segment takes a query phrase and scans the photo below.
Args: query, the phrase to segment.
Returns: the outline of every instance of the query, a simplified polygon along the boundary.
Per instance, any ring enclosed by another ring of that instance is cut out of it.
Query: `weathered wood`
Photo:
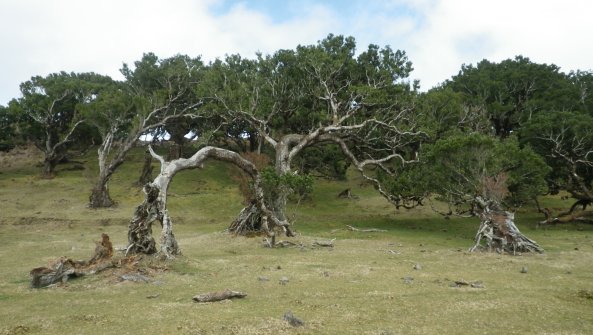
[[[100,272],[104,270],[115,266],[112,261],[113,249],[112,245],[107,234],[102,234],[102,240],[98,242],[93,257],[88,261],[76,261],[66,257],[62,257],[52,262],[46,267],[39,267],[30,271],[31,287],[38,288],[46,287],[53,284],[66,282],[70,279]]]
[[[311,244],[315,247],[329,247],[333,248],[334,247],[334,243],[335,239],[331,239],[333,240],[323,241],[315,241]]]
[[[481,224],[475,238],[475,244],[468,250],[471,252],[486,246],[489,251],[506,252],[514,254],[518,252],[536,252],[541,253],[545,250],[538,245],[538,244],[521,233],[514,223],[514,213],[498,210],[490,210],[487,208],[480,214]],[[482,245],[482,241],[486,242],[485,246]]]
[[[539,210],[545,215],[545,220],[538,222],[538,225],[551,225],[571,223],[577,222],[582,223],[593,224],[593,211],[574,211],[574,204],[570,211],[560,213],[556,216],[552,215],[551,209],[545,208]]]
[[[247,294],[239,291],[234,291],[227,289],[226,290],[217,292],[213,292],[202,294],[197,295],[192,298],[195,302],[214,302],[219,301],[236,298],[243,298],[247,296]]]
[[[345,225],[348,227],[348,230],[358,232],[387,232],[387,230],[380,229],[374,228],[370,228],[360,229],[349,225]]]

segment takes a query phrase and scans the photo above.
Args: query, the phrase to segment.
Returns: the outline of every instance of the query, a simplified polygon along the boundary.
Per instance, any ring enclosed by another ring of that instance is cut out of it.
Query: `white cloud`
[[[12,1],[0,0],[0,39],[3,51],[0,55],[0,105],[19,95],[18,85],[36,75],[44,75],[62,70],[80,72],[92,71],[119,78],[119,70],[123,62],[131,63],[141,58],[144,52],[153,52],[162,57],[168,57],[178,53],[194,56],[202,55],[207,60],[233,53],[239,53],[246,57],[253,57],[256,51],[271,52],[279,48],[292,48],[300,43],[313,43],[328,33],[335,22],[329,10],[322,6],[314,6],[303,12],[300,17],[275,23],[263,14],[239,5],[220,16],[213,15],[209,8],[215,1],[107,0],[98,1],[64,0],[28,0]]]
[[[593,21],[588,17],[593,11],[593,3],[583,0],[543,0],[539,1],[515,0],[484,1],[458,0],[450,1],[443,0],[425,8],[425,25],[412,38],[409,53],[415,64],[415,75],[422,79],[423,88],[429,88],[457,73],[462,63],[475,63],[483,59],[498,61],[520,55],[529,57],[535,62],[557,64],[565,71],[580,69],[587,70],[592,69],[593,45],[587,42],[587,33],[593,31]]]
[[[474,63],[484,58],[496,61],[522,54],[537,62],[555,63],[565,71],[576,69],[592,69],[593,45],[588,42],[593,23],[588,16],[593,12],[593,3],[586,0],[480,0],[393,0],[382,2],[353,1],[343,2],[288,1],[285,5],[298,15],[291,17],[271,17],[273,11],[264,12],[253,10],[249,1],[236,2],[224,12],[215,14],[213,10],[223,0],[105,0],[99,1],[77,0],[0,0],[0,105],[19,95],[18,84],[35,75],[44,75],[61,70],[81,72],[92,71],[117,77],[123,61],[130,63],[141,58],[142,53],[151,51],[164,58],[179,53],[194,56],[201,55],[207,60],[233,53],[251,57],[257,51],[269,53],[281,48],[293,48],[297,45],[314,43],[329,33],[351,35],[357,38],[360,51],[372,43],[405,50],[414,64],[413,78],[421,79],[422,89],[427,89],[457,73],[462,63]]]

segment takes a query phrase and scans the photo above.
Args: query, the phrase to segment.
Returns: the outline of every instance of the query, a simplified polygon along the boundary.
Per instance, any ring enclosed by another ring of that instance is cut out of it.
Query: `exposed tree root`
[[[338,198],[353,199],[357,199],[360,198],[352,193],[350,188],[347,188],[338,194]]]
[[[534,252],[541,253],[545,250],[538,245],[538,244],[521,233],[514,223],[514,213],[505,211],[486,210],[480,214],[481,224],[475,238],[475,245],[468,250],[472,252],[478,249],[486,248],[490,251],[505,252],[516,254],[516,252]],[[485,240],[485,246],[481,244]]]
[[[241,210],[238,217],[233,221],[227,230],[231,233],[238,235],[243,235],[243,236],[252,234],[265,233],[267,234],[269,232],[269,228],[267,223],[267,219],[261,215],[261,213],[253,201],[251,204]]]
[[[254,201],[249,205],[242,209],[238,217],[232,222],[227,231],[233,234],[244,236],[250,236],[263,235],[267,236],[266,243],[272,248],[276,246],[276,234],[275,230],[279,230],[290,238],[295,236],[287,222],[283,221],[279,224],[277,219],[276,224],[272,225],[275,229],[270,228],[268,216],[263,214],[259,204]]]

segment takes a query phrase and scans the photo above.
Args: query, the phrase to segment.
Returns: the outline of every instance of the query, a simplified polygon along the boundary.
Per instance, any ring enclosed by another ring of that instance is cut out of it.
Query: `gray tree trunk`
[[[108,186],[107,185],[109,178],[104,176],[101,176],[93,188],[90,195],[89,200],[89,208],[106,208],[114,206],[115,202],[111,198],[109,194]]]
[[[130,137],[123,143],[118,146],[116,154],[108,162],[109,154],[113,145],[114,131],[113,131],[106,134],[101,145],[97,150],[98,156],[99,176],[95,185],[91,191],[91,195],[89,197],[89,207],[94,208],[106,208],[114,206],[116,203],[110,196],[108,186],[111,177],[117,168],[124,162],[128,152],[130,151],[136,141],[136,137]]]

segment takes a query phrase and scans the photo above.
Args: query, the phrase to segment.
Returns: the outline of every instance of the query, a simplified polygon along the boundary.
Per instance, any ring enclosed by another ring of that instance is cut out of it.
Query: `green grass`
[[[150,283],[122,282],[112,271],[71,281],[63,286],[44,289],[30,289],[28,271],[61,256],[88,260],[101,233],[108,233],[116,247],[126,246],[127,225],[135,206],[142,202],[142,193],[133,184],[138,175],[143,153],[139,150],[134,153],[134,161],[125,163],[115,175],[110,188],[119,205],[114,209],[90,210],[86,204],[96,169],[91,152],[84,158],[86,170],[68,170],[68,166],[61,166],[56,179],[48,180],[38,178],[36,169],[16,161],[0,169],[0,334],[419,334],[593,334],[593,301],[580,292],[593,292],[593,228],[584,224],[537,228],[538,214],[528,209],[517,212],[517,224],[525,234],[539,242],[546,250],[546,254],[515,256],[467,252],[478,224],[475,219],[441,219],[428,208],[398,211],[352,175],[347,182],[317,181],[312,197],[289,209],[299,235],[291,240],[303,244],[302,248],[269,249],[262,247],[259,238],[232,237],[221,232],[241,209],[241,196],[228,175],[230,168],[222,163],[210,162],[202,169],[185,171],[176,176],[170,190],[170,211],[183,255],[174,261],[165,264],[169,270],[155,273]],[[249,294],[245,299],[199,305],[191,300],[194,295],[226,288],[243,291]],[[293,328],[281,319],[288,309],[306,322],[305,327]],[[362,233],[346,231],[345,225],[386,229],[385,233]],[[483,281],[485,288],[451,287],[452,281]],[[319,239],[335,239],[335,248],[313,248],[312,243]],[[336,194],[349,186],[359,200],[338,199]],[[560,208],[567,204],[558,198],[547,198],[545,206]],[[278,284],[282,275],[290,278],[287,285]],[[404,282],[403,277],[413,277],[411,285]],[[422,270],[413,270],[415,264],[421,264]],[[522,267],[528,267],[528,273],[519,273]],[[161,264],[148,258],[144,262]]]

